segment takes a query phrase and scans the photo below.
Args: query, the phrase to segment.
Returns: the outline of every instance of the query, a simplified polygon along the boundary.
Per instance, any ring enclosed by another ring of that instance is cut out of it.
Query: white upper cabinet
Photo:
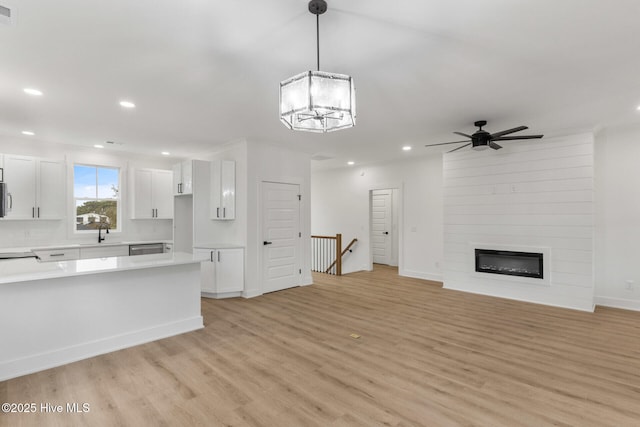
[[[130,201],[132,210],[131,215],[133,219],[173,219],[173,200],[172,187],[173,175],[172,171],[152,169],[134,169],[130,175],[132,180]]]
[[[173,165],[173,195],[193,194],[193,160],[188,160],[177,164]]]
[[[64,175],[65,165],[63,161],[56,160],[40,159],[28,156],[4,155],[4,180],[7,184],[9,196],[9,211],[5,219],[62,219],[65,215],[66,192]]]
[[[225,160],[217,160],[211,162],[211,192],[210,196],[211,218],[217,220],[230,220],[235,219],[235,161]]]

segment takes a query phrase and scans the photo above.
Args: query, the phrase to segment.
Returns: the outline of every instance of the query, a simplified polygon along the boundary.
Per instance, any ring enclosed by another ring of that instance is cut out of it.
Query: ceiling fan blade
[[[469,142],[465,140],[463,141],[457,141],[441,143],[431,144],[425,145],[425,147],[439,146],[443,145],[454,144],[458,143]]]
[[[461,132],[453,132],[453,133],[467,138],[472,139],[472,136],[469,135]]]
[[[501,137],[501,136],[520,131],[528,129],[528,127],[526,126],[520,126],[518,127],[498,132],[491,134],[491,138],[493,139]]]
[[[503,147],[501,146],[500,145],[490,141],[488,145],[493,149],[495,150],[500,149]]]
[[[516,140],[527,139],[539,139],[543,137],[543,135],[525,135],[521,136],[516,136],[506,137],[492,138],[492,141]]]
[[[459,150],[468,146],[472,144],[470,141],[469,143],[462,146],[456,148],[447,152],[448,153],[449,153]]]

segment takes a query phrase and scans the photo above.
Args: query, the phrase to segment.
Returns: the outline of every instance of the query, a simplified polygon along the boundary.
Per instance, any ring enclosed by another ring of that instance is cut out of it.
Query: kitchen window
[[[94,165],[75,164],[74,169],[74,187],[75,219],[75,232],[92,231],[105,226],[114,231],[120,231],[120,225],[119,221],[121,208],[120,197],[120,172],[119,168]]]

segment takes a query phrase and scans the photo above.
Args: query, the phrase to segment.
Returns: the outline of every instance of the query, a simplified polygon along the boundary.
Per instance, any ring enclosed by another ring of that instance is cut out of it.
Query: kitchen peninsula
[[[192,254],[177,252],[149,255],[99,258],[56,262],[39,262],[33,258],[10,260],[0,262],[0,374],[0,381],[151,341],[203,328],[203,322],[200,309],[200,260]]]

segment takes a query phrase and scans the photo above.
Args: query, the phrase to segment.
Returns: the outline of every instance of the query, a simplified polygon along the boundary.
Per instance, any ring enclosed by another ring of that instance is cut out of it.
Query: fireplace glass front
[[[499,250],[481,249],[475,249],[475,268],[476,272],[517,276],[533,278],[543,279],[543,253],[519,252]]]

